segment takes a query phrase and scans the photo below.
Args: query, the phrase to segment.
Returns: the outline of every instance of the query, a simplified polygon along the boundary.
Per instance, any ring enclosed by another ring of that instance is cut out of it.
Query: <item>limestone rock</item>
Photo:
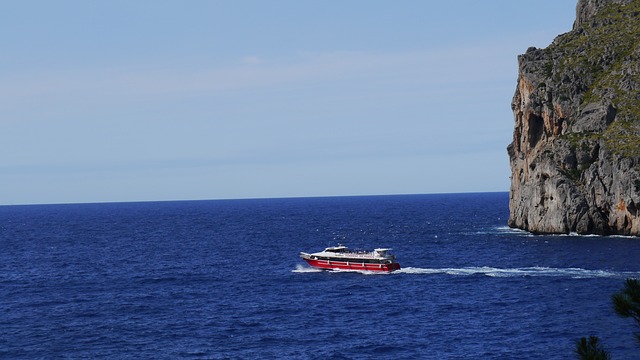
[[[512,104],[515,121],[513,140],[508,147],[511,169],[510,212],[509,225],[536,233],[624,234],[640,236],[640,122],[640,19],[640,0],[579,0],[573,30],[556,38],[550,46],[544,49],[530,48],[518,58],[519,70],[517,85]]]

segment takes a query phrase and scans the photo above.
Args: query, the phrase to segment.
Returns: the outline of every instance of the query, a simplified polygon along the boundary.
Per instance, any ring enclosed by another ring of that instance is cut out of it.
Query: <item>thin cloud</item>
[[[253,55],[249,55],[241,58],[241,63],[247,65],[259,65],[264,63],[265,61],[264,59],[258,56]]]
[[[69,73],[50,72],[22,77],[16,76],[0,85],[0,95],[7,103],[45,96],[107,96],[118,98],[132,96],[149,96],[198,93],[214,93],[265,88],[274,86],[298,85],[339,80],[415,83],[419,82],[425,86],[442,84],[484,81],[511,76],[515,67],[514,50],[507,47],[492,48],[472,47],[410,52],[389,53],[337,52],[298,55],[287,61],[273,62],[254,55],[243,57],[236,65],[186,71],[159,68],[145,69],[110,69],[80,70]],[[504,66],[512,66],[506,72]]]

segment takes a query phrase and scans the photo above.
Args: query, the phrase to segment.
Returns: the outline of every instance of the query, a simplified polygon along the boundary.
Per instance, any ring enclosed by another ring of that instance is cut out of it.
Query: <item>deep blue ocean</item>
[[[0,359],[372,359],[575,359],[573,342],[583,336],[597,335],[615,359],[640,359],[640,345],[632,334],[640,329],[632,320],[615,315],[610,299],[628,277],[640,277],[640,239],[619,237],[537,236],[507,228],[508,193],[460,194],[94,204],[10,206],[0,207]],[[299,251],[314,252],[339,243],[355,248],[392,247],[403,269],[389,274],[312,270],[298,257]]]

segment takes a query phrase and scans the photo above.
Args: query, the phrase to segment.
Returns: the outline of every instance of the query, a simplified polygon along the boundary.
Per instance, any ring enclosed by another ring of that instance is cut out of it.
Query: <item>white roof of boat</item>
[[[345,246],[340,244],[341,245],[335,246],[333,246],[325,248],[324,252],[333,252],[341,250],[347,250],[349,249]],[[377,252],[385,252],[390,251],[393,249],[389,248],[375,248],[374,251]]]
[[[324,250],[326,251],[327,250],[332,250],[347,249],[347,247],[343,245],[339,245],[337,246],[328,247]]]

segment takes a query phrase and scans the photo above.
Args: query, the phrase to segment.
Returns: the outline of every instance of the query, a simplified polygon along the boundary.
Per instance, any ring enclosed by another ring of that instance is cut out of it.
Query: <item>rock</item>
[[[616,111],[611,103],[589,103],[581,109],[576,121],[573,125],[572,130],[577,133],[588,132],[603,132],[608,127],[615,117]]]
[[[622,4],[627,3],[630,1],[618,0],[582,0],[578,2],[576,10],[576,20],[573,27],[575,31],[579,27],[584,26],[587,21],[594,18],[598,11],[603,8],[611,4]]]
[[[578,0],[573,30],[557,37],[549,47],[542,49],[531,47],[518,58],[519,71],[516,89],[512,102],[515,124],[512,143],[508,147],[511,168],[510,211],[509,225],[537,233],[619,234],[640,236],[640,218],[638,212],[640,205],[640,36],[640,0]]]

